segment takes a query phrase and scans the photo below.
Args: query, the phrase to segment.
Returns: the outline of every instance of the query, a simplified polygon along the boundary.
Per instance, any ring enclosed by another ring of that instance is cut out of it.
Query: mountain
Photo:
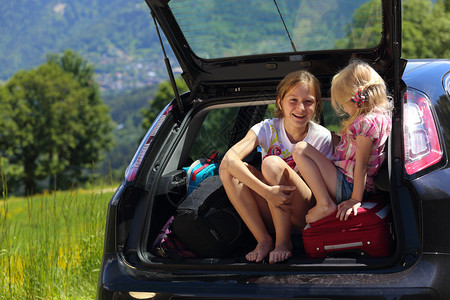
[[[100,169],[107,173],[111,170],[114,178],[120,178],[127,164],[131,159],[145,131],[141,126],[140,108],[148,106],[157,88],[157,83],[167,78],[160,45],[149,10],[144,0],[11,0],[0,1],[0,79],[5,81],[21,69],[28,69],[36,67],[45,61],[48,54],[61,52],[66,49],[72,49],[94,65],[97,81],[100,85],[105,103],[110,107],[111,116],[116,126],[114,134],[116,146],[111,152],[107,153],[105,161],[101,162]],[[201,7],[205,15],[213,15],[228,7],[226,2],[212,1],[207,5]],[[229,42],[237,31],[225,23],[216,23],[216,31],[230,37]],[[280,2],[281,9],[290,10],[290,5],[298,7],[298,2]],[[268,6],[274,6],[269,0],[265,5],[255,7],[263,14]],[[177,66],[169,48],[165,47],[173,66]],[[185,7],[186,12],[199,9],[199,7]],[[354,0],[360,2],[366,0]],[[266,26],[270,27],[270,21]]]
[[[96,80],[100,85],[105,103],[110,107],[110,113],[116,127],[113,133],[116,145],[112,151],[106,154],[106,159],[98,165],[100,172],[112,173],[114,179],[120,179],[127,164],[131,159],[145,131],[141,125],[142,117],[139,109],[148,106],[157,88],[157,83],[168,78],[163,60],[161,48],[148,7],[144,0],[79,0],[75,1],[63,0],[13,0],[15,1],[0,1],[0,81],[6,81],[19,70],[34,68],[45,62],[47,54],[60,53],[66,49],[72,49],[95,66]],[[168,54],[171,55],[170,49],[167,47]],[[175,61],[172,56],[171,61]]]
[[[61,0],[15,0],[13,1],[0,1],[0,51],[2,55],[0,59],[0,80],[5,81],[18,71],[22,69],[29,69],[37,66],[44,62],[48,53],[60,53],[66,49],[72,49],[95,66],[97,77],[103,92],[114,90],[132,89],[154,84],[167,77],[163,62],[160,48],[149,9],[143,0],[79,0],[75,1]]]

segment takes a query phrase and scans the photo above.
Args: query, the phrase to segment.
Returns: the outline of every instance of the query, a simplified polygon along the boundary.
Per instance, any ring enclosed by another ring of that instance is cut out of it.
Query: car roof
[[[400,0],[275,0],[146,0],[154,17],[165,35],[183,71],[184,79],[191,90],[199,90],[205,93],[220,92],[224,93],[273,85],[290,72],[305,68],[324,81],[328,80],[339,70],[346,66],[351,58],[357,58],[370,63],[387,81],[394,76],[392,69],[394,60],[399,58],[400,53],[394,49],[401,42]]]

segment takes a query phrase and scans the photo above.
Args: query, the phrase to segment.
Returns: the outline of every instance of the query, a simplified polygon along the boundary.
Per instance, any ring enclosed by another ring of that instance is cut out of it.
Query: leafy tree
[[[8,108],[7,112],[2,110],[7,115],[5,124],[11,128],[0,136],[0,152],[8,157],[8,166],[22,166],[23,172],[20,179],[24,182],[26,193],[33,193],[39,191],[38,180],[48,180],[49,188],[66,188],[73,184],[88,179],[82,173],[94,163],[100,159],[102,151],[111,146],[111,138],[110,134],[111,126],[107,107],[103,104],[93,77],[89,73],[90,65],[81,60],[82,64],[77,64],[81,59],[75,54],[69,51],[58,58],[54,57],[35,69],[28,71],[21,71],[16,74],[6,83],[0,105]]]
[[[113,146],[112,139],[112,124],[109,114],[109,109],[103,102],[98,85],[94,78],[94,67],[77,54],[67,49],[63,54],[55,55],[49,55],[47,59],[49,63],[58,64],[66,73],[71,73],[80,86],[86,93],[85,105],[80,106],[79,122],[83,128],[84,132],[76,137],[78,141],[77,145],[70,157],[71,164],[75,166],[81,166],[98,162],[103,158],[102,153]],[[62,176],[59,180],[66,179],[70,179],[70,177],[80,177],[82,174],[82,169],[73,169],[66,176]],[[71,184],[71,181],[66,181],[65,186]],[[81,179],[86,180],[86,178]]]
[[[430,0],[406,0],[402,2],[402,52],[402,56],[406,58],[447,58],[450,54],[450,33],[448,29],[450,26],[450,0],[440,0],[434,3]],[[368,12],[370,12],[370,6],[379,1],[373,0],[363,5],[355,11],[352,23],[349,27],[347,36],[336,43],[336,48],[364,48],[379,43],[374,38],[378,38],[381,31],[380,23],[372,22],[368,16]]]
[[[450,24],[450,0],[440,0],[434,5],[432,13],[432,19],[430,25],[433,29],[433,35],[430,36],[433,38],[428,38],[431,44],[433,49],[433,53],[435,58],[446,58],[450,57],[450,30],[449,32]]]
[[[405,0],[403,4],[403,56],[407,58],[447,58],[450,54],[450,33],[448,29],[450,26],[450,0],[440,1],[434,4],[430,0]]]
[[[90,97],[95,98],[99,96],[99,92],[95,83],[93,80],[94,78],[94,67],[85,60],[80,56],[69,49],[67,49],[61,54],[49,54],[47,58],[47,62],[52,63],[56,63],[65,71],[73,74],[74,78],[79,82],[82,87],[89,87],[90,93]]]
[[[431,29],[429,25],[432,9],[432,4],[430,0],[408,0],[404,1],[402,9],[403,13],[402,27],[403,27],[402,55],[407,58],[415,58],[432,57],[432,51],[428,44],[428,39]]]
[[[373,16],[373,12],[378,10],[373,8],[380,6],[380,0],[371,0],[357,8],[354,13],[352,23],[347,26],[347,36],[336,43],[336,47],[341,49],[350,48],[354,49],[363,48],[369,48],[375,46],[379,43],[382,30],[380,21],[382,17],[381,15]]]
[[[10,132],[15,132],[17,129],[17,125],[12,118],[13,109],[12,100],[7,90],[4,86],[0,86],[0,128],[3,128],[0,132],[0,139],[1,143],[0,152],[0,173],[2,190],[4,194],[7,194],[7,187],[14,187],[17,183],[18,179],[23,172],[23,169],[19,166],[10,165],[7,157],[11,154],[10,150],[15,141],[8,138]]]
[[[141,110],[143,117],[142,125],[146,130],[150,127],[153,121],[157,116],[164,106],[174,99],[174,92],[171,83],[168,81],[164,81],[159,84],[158,89],[156,93],[154,98],[149,102],[149,108],[145,108]],[[176,81],[177,88],[179,93],[181,94],[189,90],[187,86],[182,78],[178,78]]]

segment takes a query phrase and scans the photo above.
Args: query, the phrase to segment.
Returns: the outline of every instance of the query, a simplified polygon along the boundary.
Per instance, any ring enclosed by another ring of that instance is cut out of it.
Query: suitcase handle
[[[359,241],[361,242],[344,243],[340,244],[326,245],[324,243],[323,248],[328,257],[340,257],[344,256],[349,257],[370,257],[370,256],[367,252],[355,247],[361,247],[363,246],[363,242]],[[353,249],[348,249],[348,248],[352,248]]]
[[[347,243],[330,245],[324,245],[323,247],[325,251],[330,251],[347,249],[350,248],[363,246],[363,244],[360,240],[360,242]]]

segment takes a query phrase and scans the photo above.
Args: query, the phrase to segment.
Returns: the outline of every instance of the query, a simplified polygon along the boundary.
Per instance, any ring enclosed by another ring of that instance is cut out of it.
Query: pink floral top
[[[364,115],[360,115],[351,125],[346,133],[341,133],[341,140],[335,149],[333,157],[333,162],[342,172],[345,175],[348,182],[353,182],[356,157],[356,137],[362,135],[371,138],[373,141],[372,151],[369,158],[367,172],[366,190],[370,191],[375,189],[374,178],[385,158],[385,151],[384,153],[385,144],[391,131],[392,125],[391,118],[388,112],[383,110],[378,110]]]

